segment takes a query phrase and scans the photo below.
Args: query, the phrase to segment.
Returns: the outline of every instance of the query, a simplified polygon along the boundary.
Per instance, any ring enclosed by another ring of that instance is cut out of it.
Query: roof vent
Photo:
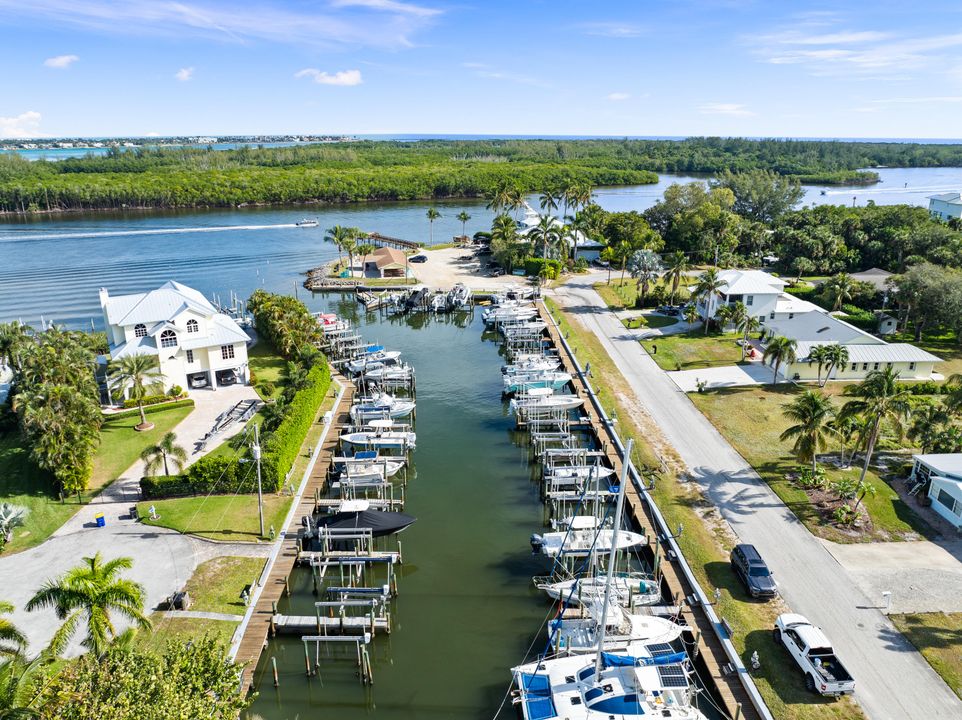
[[[816,333],[821,333],[829,330],[830,328],[830,326],[825,326],[816,331],[818,332]]]

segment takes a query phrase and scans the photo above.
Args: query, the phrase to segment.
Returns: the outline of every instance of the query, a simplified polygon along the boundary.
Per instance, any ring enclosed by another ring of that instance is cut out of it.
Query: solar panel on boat
[[[655,643],[644,646],[650,653],[654,657],[671,654],[675,652],[671,645],[666,643]]]
[[[658,667],[659,678],[663,687],[670,688],[684,688],[688,686],[687,676],[682,666],[678,665],[667,665]]]

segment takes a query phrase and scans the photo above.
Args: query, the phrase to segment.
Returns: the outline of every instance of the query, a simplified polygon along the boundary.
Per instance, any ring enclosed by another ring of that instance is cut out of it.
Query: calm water
[[[226,300],[231,290],[246,298],[257,287],[290,293],[302,282],[302,272],[336,257],[334,247],[323,242],[324,229],[338,223],[411,240],[429,242],[429,225],[425,217],[429,203],[411,202],[143,213],[100,214],[0,219],[0,322],[18,319],[39,325],[41,318],[83,328],[99,322],[98,288],[107,287],[113,294],[140,291],[174,279]],[[925,206],[927,194],[962,188],[962,168],[880,170],[884,182],[869,188],[808,187],[804,203],[852,203],[853,195],[860,206],[871,200],[880,204],[907,203]],[[594,196],[608,210],[644,210],[656,202],[670,183],[705,179],[663,174],[655,185],[599,189]],[[455,215],[465,209],[473,218],[467,223],[467,234],[489,227],[494,214],[480,202],[458,201],[435,203],[443,216],[434,223],[434,242],[445,242],[462,232]],[[297,228],[292,225],[305,216],[318,218],[319,228]]]
[[[509,685],[509,667],[520,662],[551,606],[531,588],[530,577],[548,569],[544,561],[531,555],[528,538],[541,527],[542,510],[536,485],[530,481],[526,449],[514,445],[513,423],[500,402],[501,380],[498,345],[480,340],[481,324],[479,311],[475,320],[463,315],[458,326],[449,317],[430,321],[425,314],[405,321],[362,319],[365,337],[404,352],[404,358],[415,366],[418,378],[416,476],[408,482],[406,510],[419,520],[401,535],[405,560],[394,605],[394,633],[376,638],[371,647],[375,682],[372,689],[360,686],[352,661],[322,660],[318,677],[305,678],[303,645],[292,637],[272,640],[259,669],[259,696],[249,716],[275,720],[324,717],[361,718],[374,714],[384,720],[436,718],[491,719]],[[314,614],[309,571],[299,570],[290,609],[297,614]],[[356,304],[318,296],[309,302],[315,310],[330,307],[345,316],[356,312]],[[280,689],[272,687],[269,656],[276,655],[281,675]],[[513,717],[510,705],[501,718]]]

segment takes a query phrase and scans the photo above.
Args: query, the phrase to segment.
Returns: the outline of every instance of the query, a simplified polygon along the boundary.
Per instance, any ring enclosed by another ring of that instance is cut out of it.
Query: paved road
[[[866,596],[845,570],[811,534],[647,354],[634,337],[606,308],[590,284],[598,279],[583,275],[556,290],[558,299],[598,336],[641,402],[740,539],[758,546],[774,571],[784,598],[792,608],[823,627],[838,649],[841,657],[858,681],[856,697],[872,720],[925,720],[962,718],[962,703],[878,609],[882,598]]]

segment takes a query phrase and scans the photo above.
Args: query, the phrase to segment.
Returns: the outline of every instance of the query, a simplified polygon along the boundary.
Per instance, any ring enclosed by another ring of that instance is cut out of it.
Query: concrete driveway
[[[748,363],[750,364],[713,367],[694,370],[673,371],[666,373],[679,389],[685,392],[693,392],[697,390],[699,381],[704,381],[708,389],[770,384],[772,379],[772,369],[760,363]],[[779,375],[779,383],[788,382]]]
[[[78,512],[41,545],[21,553],[0,555],[0,597],[16,605],[11,620],[28,636],[30,653],[38,652],[50,639],[60,624],[52,610],[25,612],[23,606],[42,584],[61,575],[98,551],[109,559],[122,556],[133,558],[133,568],[125,576],[143,584],[147,594],[147,608],[153,608],[174,591],[182,588],[199,564],[214,557],[226,555],[249,555],[266,557],[270,551],[270,544],[213,542],[185,535],[168,529],[145,526],[129,517],[129,509],[139,498],[139,481],[143,473],[143,464],[138,460],[114,482]],[[237,423],[208,441],[205,450],[191,454],[194,447],[213,427],[217,417],[241,400],[258,398],[252,387],[237,385],[213,391],[201,391],[193,394],[195,410],[174,428],[178,443],[188,450],[190,463],[195,461],[241,430],[243,424]],[[68,657],[80,654],[82,650],[78,640],[67,650]],[[94,516],[103,512],[107,526],[97,528]]]
[[[590,276],[577,278],[556,290],[557,298],[598,337],[633,390],[639,402],[659,426],[664,435],[741,541],[757,545],[778,577],[783,598],[795,610],[824,628],[857,681],[856,698],[872,720],[926,720],[962,717],[962,702],[880,611],[880,598],[868,596],[845,568],[808,531],[740,455],[727,442],[629,334],[592,289]]]

